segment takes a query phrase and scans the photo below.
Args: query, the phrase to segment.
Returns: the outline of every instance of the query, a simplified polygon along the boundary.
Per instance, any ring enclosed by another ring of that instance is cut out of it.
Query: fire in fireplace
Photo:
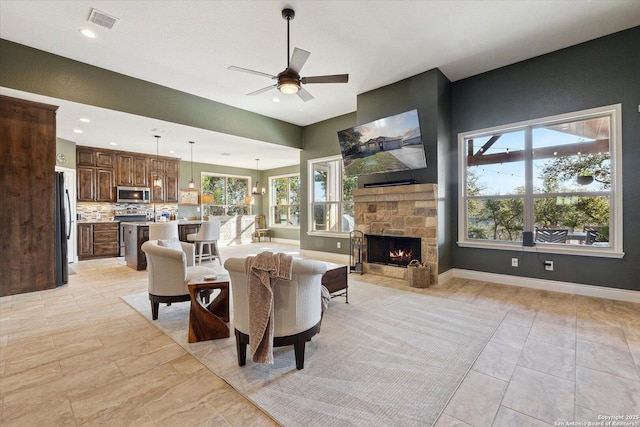
[[[414,237],[388,236],[381,235],[366,235],[367,245],[367,262],[394,266],[405,267],[414,259],[421,260],[421,239]]]

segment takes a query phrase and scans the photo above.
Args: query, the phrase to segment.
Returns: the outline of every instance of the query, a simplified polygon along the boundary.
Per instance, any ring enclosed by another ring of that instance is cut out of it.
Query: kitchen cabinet
[[[143,187],[151,187],[151,202],[178,203],[179,191],[179,177],[180,159],[168,157],[151,156],[143,154],[112,150],[97,149],[90,147],[76,146],[77,200],[83,202],[116,202],[116,186]],[[163,183],[160,188],[154,188],[152,183],[156,173],[161,177]]]
[[[149,182],[152,186],[155,175],[159,175],[162,180],[162,186],[159,188],[151,186],[151,202],[178,203],[179,160],[170,159],[166,158],[162,159],[150,158],[149,178]]]
[[[93,255],[93,229],[92,224],[82,223],[84,224],[78,224],[78,259],[84,259],[91,258]]]
[[[84,223],[78,224],[78,255],[80,260],[103,257],[115,257],[119,255],[119,222],[106,222],[104,223]]]
[[[1,137],[0,172],[0,199],[6,208],[0,216],[0,234],[2,238],[2,248],[0,252],[0,271],[2,275],[0,282],[0,296],[5,296],[56,288],[56,255],[54,233],[55,224],[54,209],[54,169],[56,161],[56,106],[33,102],[0,95],[0,133]]]
[[[129,153],[119,153],[117,156],[117,171],[116,186],[148,187],[147,170],[147,166],[148,160],[146,156],[142,155],[136,155]]]
[[[100,202],[115,202],[115,153],[108,150],[98,150],[88,147],[82,147],[78,146],[76,149],[77,167],[77,201]]]

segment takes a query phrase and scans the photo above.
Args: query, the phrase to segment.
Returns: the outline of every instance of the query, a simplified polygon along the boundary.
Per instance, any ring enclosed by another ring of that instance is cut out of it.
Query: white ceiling
[[[461,79],[621,30],[640,25],[640,0],[568,1],[564,0],[432,1],[385,1],[221,0],[209,1],[169,0],[164,1],[2,0],[0,4],[0,37],[12,41],[100,67],[299,125],[306,125],[356,110],[357,95],[437,67],[452,81]],[[298,151],[246,139],[14,91],[2,87],[1,93],[61,105],[58,114],[58,136],[84,145],[108,147],[108,142],[118,142],[116,149],[155,153],[154,129],[162,130],[161,153],[189,159],[189,140],[195,140],[194,161],[255,169],[255,158],[260,158],[260,170],[298,163]],[[311,51],[311,55],[302,70],[301,76],[349,73],[349,84],[317,84],[304,86],[316,99],[305,103],[294,95],[282,95],[274,90],[258,96],[244,95],[273,83],[268,78],[227,70],[231,64],[275,75],[286,68],[286,22],[281,16],[281,9],[292,7],[297,14],[291,24],[291,46]],[[108,30],[87,21],[92,7],[121,19],[115,29]],[[89,27],[97,33],[97,39],[87,39],[78,31]],[[87,124],[77,122],[80,116],[93,120]],[[85,131],[80,136],[72,131],[79,126]],[[272,102],[275,95],[281,102]]]

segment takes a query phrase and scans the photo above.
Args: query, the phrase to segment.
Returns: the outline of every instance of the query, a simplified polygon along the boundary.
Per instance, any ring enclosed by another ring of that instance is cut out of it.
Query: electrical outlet
[[[341,248],[341,242],[337,242],[337,248]]]
[[[548,260],[544,262],[545,270],[548,271],[553,271],[554,269],[554,262],[552,261],[548,261]]]
[[[200,212],[200,207],[196,207],[196,212]]]
[[[511,266],[514,267],[518,267],[518,258],[512,258],[511,261]]]

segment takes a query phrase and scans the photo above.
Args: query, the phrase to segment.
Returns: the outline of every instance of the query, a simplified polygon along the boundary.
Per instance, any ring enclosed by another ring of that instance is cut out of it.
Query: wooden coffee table
[[[188,283],[188,287],[191,299],[188,340],[189,343],[229,337],[230,333],[228,324],[229,320],[229,279],[228,275],[219,275],[216,280],[206,280],[202,277]],[[204,295],[211,294],[212,290],[221,290],[207,306],[203,299]]]

